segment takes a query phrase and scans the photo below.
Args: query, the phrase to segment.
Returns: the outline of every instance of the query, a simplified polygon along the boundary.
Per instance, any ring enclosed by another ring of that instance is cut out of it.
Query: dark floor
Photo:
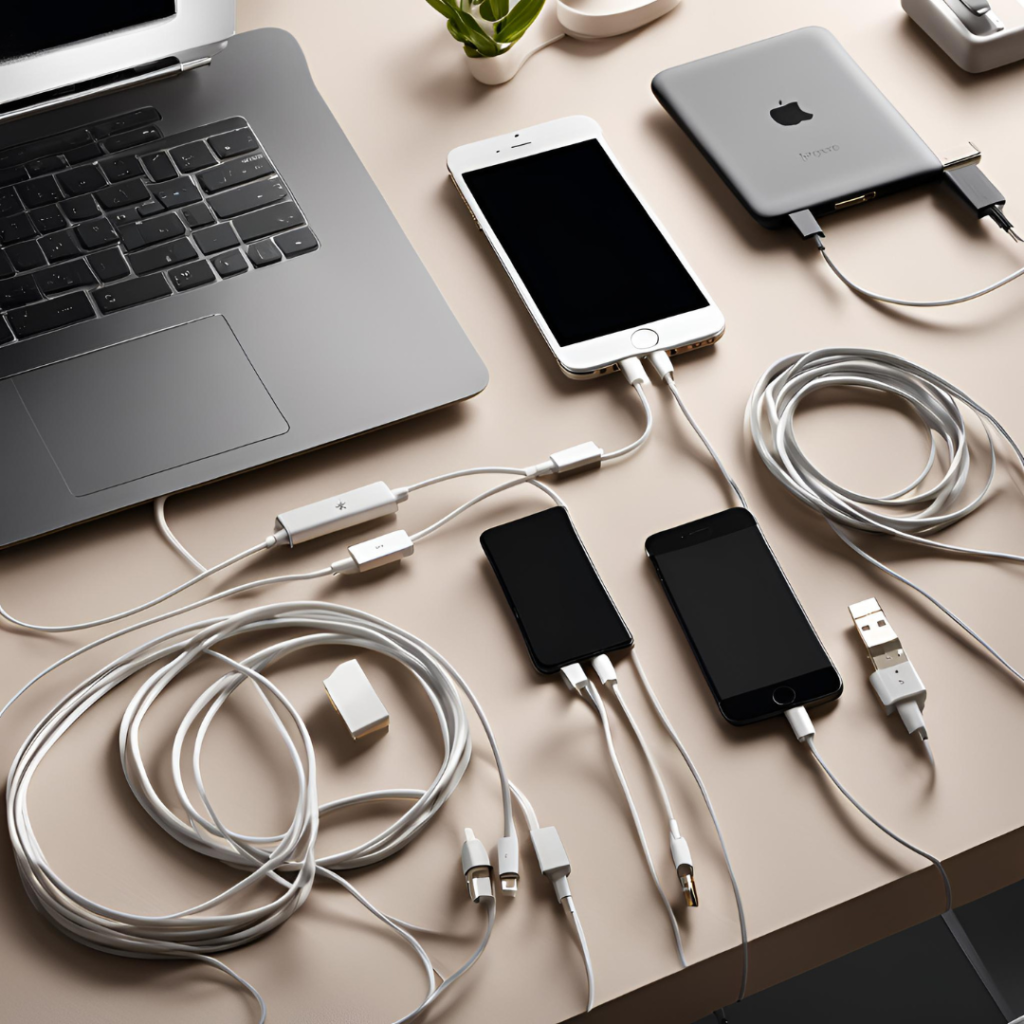
[[[1024,1015],[1024,881],[956,910],[954,919],[936,918],[755,995],[724,1011],[729,1024],[1000,1024]],[[719,1024],[711,1016],[700,1024]]]

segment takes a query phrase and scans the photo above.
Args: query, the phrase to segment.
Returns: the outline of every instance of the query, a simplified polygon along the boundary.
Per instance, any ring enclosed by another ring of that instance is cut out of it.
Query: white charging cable
[[[650,851],[640,816],[617,754],[609,718],[599,691],[579,663],[563,667],[560,674],[569,691],[577,694],[592,706],[598,715],[612,767],[627,805],[637,838],[650,876],[669,921],[678,957],[683,968],[687,963],[678,924],[670,901],[664,890]]]
[[[495,915],[489,856],[468,829],[462,863],[472,898],[487,905],[485,934],[473,955],[439,986],[427,952],[398,920],[376,909],[340,873],[380,862],[401,850],[424,831],[455,791],[470,761],[471,743],[463,696],[479,718],[497,766],[502,792],[503,842],[515,841],[510,788],[490,725],[475,695],[455,668],[429,645],[396,626],[361,611],[315,600],[273,604],[176,628],[138,646],[83,680],[39,722],[18,751],[7,779],[8,824],[17,867],[32,903],[64,934],[93,949],[131,957],[196,960],[224,971],[247,989],[259,1003],[263,1022],[267,1009],[257,990],[212,955],[245,944],[275,929],[306,901],[316,875],[341,885],[412,948],[426,970],[429,990],[419,1005],[400,1020],[410,1021],[435,1002],[480,956],[489,938]],[[118,735],[125,780],[143,809],[171,836],[189,848],[244,872],[241,881],[198,905],[166,915],[135,915],[95,902],[74,889],[51,867],[31,825],[29,793],[32,778],[50,749],[88,710],[123,682],[146,670],[152,670],[124,712]],[[386,789],[318,804],[315,755],[309,733],[297,709],[265,673],[273,664],[298,652],[331,644],[383,653],[403,666],[425,691],[437,717],[444,750],[441,767],[426,789]],[[232,829],[216,810],[204,784],[200,758],[210,725],[236,689],[250,681],[256,688],[292,764],[299,792],[288,829],[276,835],[250,835]],[[160,695],[191,667],[210,657],[227,666],[227,671],[199,696],[182,720],[174,740],[172,755],[173,786],[187,817],[181,819],[156,791],[144,762],[139,741],[143,720]],[[404,801],[411,806],[376,836],[349,850],[321,856],[316,847],[320,818],[344,808],[379,801]],[[216,648],[228,641],[266,630],[287,636],[243,659],[231,658]],[[267,879],[282,887],[282,894],[246,911],[226,911],[223,905]],[[186,782],[186,764],[202,805],[196,806]],[[195,725],[190,757],[186,751]]]
[[[1024,676],[959,616],[928,591],[866,552],[850,535],[849,529],[883,535],[932,550],[1024,564],[1024,555],[955,545],[933,539],[932,535],[964,519],[987,499],[996,472],[996,450],[989,428],[994,429],[1010,446],[1019,464],[1024,468],[1024,454],[1006,429],[990,412],[959,388],[925,368],[891,353],[857,348],[828,348],[786,356],[769,367],[751,393],[746,415],[754,446],[768,470],[798,499],[823,516],[841,540],[867,562],[916,591],[968,633],[1017,679],[1024,683]],[[931,446],[924,467],[908,485],[887,496],[864,495],[833,481],[812,462],[796,440],[794,420],[801,402],[819,390],[846,386],[902,398],[921,422]],[[961,404],[973,410],[985,427],[988,446],[988,474],[973,497],[966,496],[971,458]],[[926,482],[936,462],[938,448],[944,451],[947,466],[933,485]]]
[[[510,782],[510,788],[526,819],[539,870],[551,883],[557,899],[573,923],[579,944],[587,979],[587,1013],[594,1008],[596,996],[596,983],[594,967],[581,920],[570,889],[569,880],[571,865],[557,830],[554,826],[541,827],[538,816],[532,804],[519,787]]]
[[[869,821],[891,839],[933,864],[939,873],[943,882],[945,897],[945,912],[953,910],[953,901],[951,883],[940,859],[906,840],[887,827],[850,793],[824,761],[818,751],[814,740],[815,728],[805,707],[801,706],[787,709],[785,716],[798,742],[806,746],[821,768],[843,796]]]
[[[721,826],[709,793],[695,764],[659,700],[634,647],[631,653],[631,659],[645,693],[659,720],[679,752],[697,785],[715,830],[732,887],[740,926],[742,953],[742,972],[738,1000],[742,1001],[746,994],[749,971],[749,943],[745,911],[738,881],[735,873]]]
[[[860,286],[850,279],[833,261],[820,237],[815,237],[818,249],[827,265],[840,280],[851,290],[862,297],[878,302],[905,307],[924,308],[942,307],[960,304],[985,296],[1024,276],[1024,267],[1019,269],[991,284],[972,292],[952,298],[936,300],[908,300],[885,295]]]
[[[670,358],[665,351],[657,351],[646,357],[647,362],[659,378],[667,387],[685,418],[702,443],[714,462],[720,474],[731,489],[742,507],[748,508],[747,502],[738,484],[727,468],[709,439],[687,407],[674,379],[674,368]]]

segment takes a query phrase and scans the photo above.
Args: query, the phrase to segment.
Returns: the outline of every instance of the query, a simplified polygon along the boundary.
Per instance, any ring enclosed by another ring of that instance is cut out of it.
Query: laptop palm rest
[[[71,493],[83,496],[285,433],[289,427],[224,317],[217,314],[139,337],[24,373],[12,381]]]

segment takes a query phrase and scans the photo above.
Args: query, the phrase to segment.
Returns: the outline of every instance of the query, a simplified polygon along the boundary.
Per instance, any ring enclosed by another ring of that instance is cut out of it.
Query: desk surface
[[[752,223],[653,100],[648,82],[661,68],[799,26],[823,22],[939,153],[978,142],[989,174],[1011,197],[1007,212],[1024,216],[1024,139],[1016,130],[1023,65],[975,79],[959,72],[908,21],[895,1],[751,3],[691,0],[648,30],[605,43],[562,42],[532,60],[509,86],[489,90],[471,81],[441,20],[425,3],[243,0],[239,30],[277,24],[300,39],[317,83],[491,371],[490,387],[466,406],[173,499],[168,512],[184,544],[209,563],[265,535],[278,510],[378,478],[397,484],[480,462],[524,465],[586,438],[611,447],[635,435],[639,418],[621,379],[575,384],[560,376],[444,173],[451,146],[571,113],[590,113],[726,313],[729,329],[715,351],[679,363],[680,388],[738,478],[847,683],[839,705],[817,716],[821,751],[851,788],[885,821],[951,864],[958,899],[972,898],[1019,877],[1024,703],[1017,685],[919,599],[853,561],[823,523],[789,498],[759,465],[741,423],[747,392],[769,361],[792,351],[832,343],[893,349],[956,381],[1022,438],[1020,285],[965,307],[909,314],[875,309],[843,289],[793,233],[768,233]],[[850,815],[779,722],[737,731],[719,718],[641,552],[647,534],[717,510],[728,499],[713,468],[660,389],[651,389],[657,422],[653,440],[634,460],[564,482],[561,490],[717,803],[745,896],[753,945],[751,986],[758,988],[929,916],[942,907],[938,878]],[[662,766],[698,863],[701,908],[680,914],[691,970],[679,973],[666,921],[644,870],[591,713],[533,675],[476,543],[483,528],[539,507],[525,490],[481,507],[426,544],[409,564],[373,579],[273,591],[351,603],[404,625],[447,654],[473,684],[490,714],[511,771],[573,854],[573,886],[594,954],[601,1004],[595,1019],[695,1019],[736,994],[738,929],[726,873],[695,789],[624,666],[623,679]],[[112,696],[59,744],[41,770],[31,799],[40,837],[54,865],[87,894],[129,909],[170,911],[211,893],[232,876],[168,842],[130,800],[116,761],[116,726],[128,693]],[[234,988],[199,967],[124,962],[84,950],[50,932],[23,897],[6,842],[0,845],[0,980],[8,1020],[87,1021],[252,1020],[253,1009]],[[225,958],[264,992],[274,1021],[391,1021],[417,1003],[423,981],[417,963],[344,895],[321,890],[275,935]],[[1003,275],[1021,260],[1008,241],[939,194],[925,192],[875,204],[828,222],[830,250],[859,281],[907,295],[948,295]],[[2,602],[27,619],[60,622],[133,604],[183,579],[185,567],[156,536],[148,510],[136,510],[1,555]],[[585,996],[578,954],[549,892],[528,866],[520,900],[503,906],[486,957],[433,1016],[450,1024],[556,1023],[580,1011]],[[385,910],[444,932],[426,940],[450,971],[477,942],[481,916],[466,902],[456,863],[462,826],[494,839],[500,828],[495,774],[481,741],[470,773],[435,825],[405,853],[356,881]],[[438,759],[437,737],[420,725],[425,708],[403,678],[372,664],[394,719],[391,732],[357,757],[323,703],[320,682],[333,667],[328,654],[282,669],[281,681],[311,723],[323,794],[422,784]],[[915,475],[923,457],[921,433],[896,407],[824,399],[802,415],[799,434],[814,456],[853,485],[885,493]],[[898,724],[885,720],[866,682],[867,666],[845,607],[874,593],[891,616],[929,687],[928,720],[939,767],[934,777]],[[947,600],[1012,660],[1024,665],[1019,568],[929,557],[878,542],[872,548]],[[235,826],[266,828],[281,822],[292,795],[275,758],[246,736],[246,706],[208,743],[207,777],[217,800],[238,808]],[[960,543],[1020,549],[1021,476],[1002,465],[992,501],[948,536]],[[0,633],[0,698],[74,643]],[[75,677],[66,670],[29,695],[0,726],[0,759],[9,763],[22,737]],[[654,794],[620,720],[621,752],[666,879],[672,877]],[[471,480],[428,491],[402,508],[402,526],[425,524],[476,490]],[[337,540],[265,558],[269,572],[316,567],[337,556]],[[155,723],[144,738],[162,784],[169,786],[167,734]],[[326,827],[322,850],[366,833],[370,820]],[[194,690],[166,697],[168,727]],[[80,672],[107,661],[106,650],[87,656]]]

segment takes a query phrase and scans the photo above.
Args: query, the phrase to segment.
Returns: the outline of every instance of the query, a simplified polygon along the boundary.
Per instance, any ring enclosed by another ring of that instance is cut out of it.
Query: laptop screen
[[[52,5],[43,3],[5,4],[0,42],[0,61],[9,60],[173,16],[176,12],[176,0],[102,0],[102,2],[60,4],[58,12]]]

